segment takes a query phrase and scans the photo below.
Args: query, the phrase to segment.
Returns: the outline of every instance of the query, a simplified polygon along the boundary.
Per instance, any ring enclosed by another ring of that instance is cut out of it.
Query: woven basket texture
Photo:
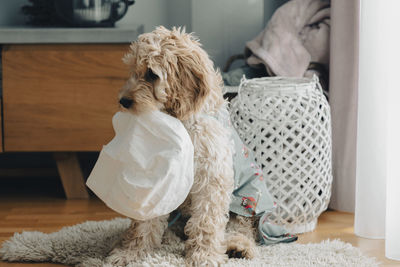
[[[275,199],[277,206],[268,218],[272,222],[284,226],[293,233],[301,233],[311,231],[315,229],[318,217],[327,208],[331,194],[332,174],[331,167],[331,122],[329,105],[323,94],[317,78],[292,78],[270,77],[247,80],[243,78],[239,89],[238,96],[232,100],[230,110],[232,123],[247,146],[254,151],[257,163],[261,166],[268,189]]]

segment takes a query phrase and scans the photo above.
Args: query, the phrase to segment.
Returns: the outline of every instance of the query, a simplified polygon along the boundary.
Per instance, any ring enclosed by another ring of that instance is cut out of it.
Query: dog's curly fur
[[[252,219],[238,216],[230,220],[228,230],[230,196],[233,190],[232,144],[230,142],[230,132],[214,117],[225,103],[222,94],[222,81],[220,73],[214,69],[212,62],[195,37],[181,29],[174,28],[170,31],[163,27],[159,27],[152,32],[143,34],[131,45],[129,53],[123,58],[131,71],[130,77],[121,91],[120,97],[133,101],[128,110],[136,114],[152,110],[160,110],[181,120],[188,131],[194,146],[195,181],[188,197],[180,208],[183,214],[190,216],[184,228],[184,232],[187,237],[186,244],[186,262],[188,266],[215,266],[226,261],[228,255],[251,258],[255,256],[255,233]],[[110,254],[108,260],[114,263],[124,264],[160,245],[165,228],[166,230],[168,215],[146,221],[134,221],[122,240]]]

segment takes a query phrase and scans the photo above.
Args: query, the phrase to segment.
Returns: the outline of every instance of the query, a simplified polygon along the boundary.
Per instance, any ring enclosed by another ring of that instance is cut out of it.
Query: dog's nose
[[[133,103],[133,100],[126,98],[125,99],[124,97],[120,99],[119,102],[123,107],[127,109],[131,107]]]

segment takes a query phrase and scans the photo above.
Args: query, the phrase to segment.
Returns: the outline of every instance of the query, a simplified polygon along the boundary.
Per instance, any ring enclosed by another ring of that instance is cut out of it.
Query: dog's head
[[[221,89],[221,78],[219,73],[214,70],[213,64],[206,52],[201,48],[197,39],[183,30],[174,28],[170,31],[163,27],[159,27],[152,32],[140,35],[137,41],[133,42],[128,53],[123,60],[130,68],[130,77],[122,89],[120,95],[120,102],[123,107],[132,111],[137,114],[144,111],[157,109],[162,110],[181,120],[185,120],[191,115],[199,111],[208,97],[220,93]]]

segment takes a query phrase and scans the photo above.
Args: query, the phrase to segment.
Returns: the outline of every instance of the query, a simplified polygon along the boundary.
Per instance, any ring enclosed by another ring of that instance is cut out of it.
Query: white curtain
[[[400,260],[400,109],[400,87],[399,83],[400,41],[400,18],[398,14],[400,7],[400,0],[361,0],[360,11],[359,77],[358,100],[357,160],[356,169],[355,233],[363,238],[386,238],[386,257],[393,259]]]

